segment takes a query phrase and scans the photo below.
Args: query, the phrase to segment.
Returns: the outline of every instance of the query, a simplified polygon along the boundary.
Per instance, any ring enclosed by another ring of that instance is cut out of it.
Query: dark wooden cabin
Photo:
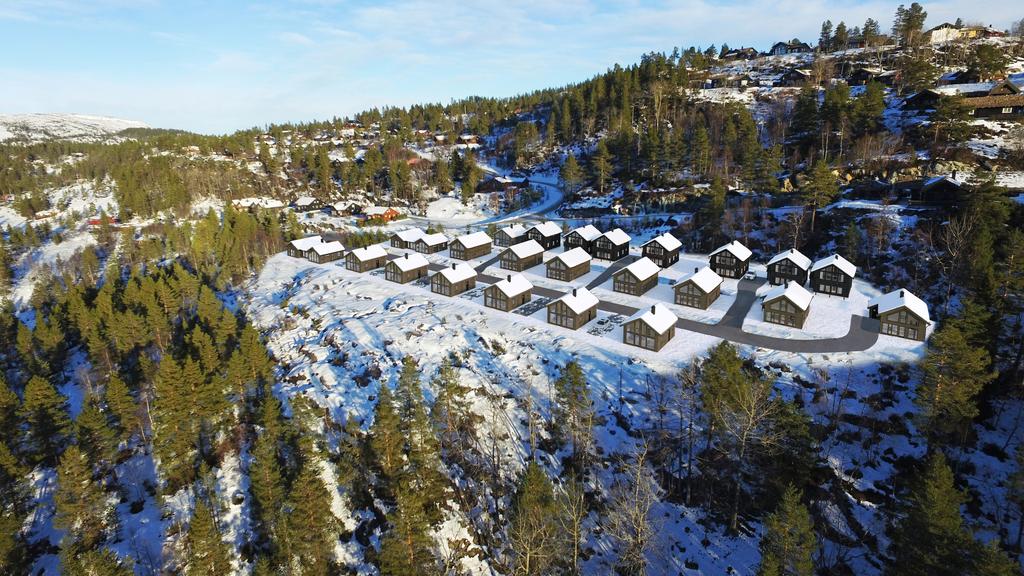
[[[720,296],[723,279],[709,267],[695,268],[694,272],[681,277],[673,287],[675,304],[700,309],[707,309]]]
[[[613,275],[613,291],[638,296],[642,295],[657,285],[660,269],[653,261],[644,257],[630,264]]]
[[[596,317],[599,299],[585,288],[573,288],[571,292],[552,302],[547,305],[547,319],[548,323],[573,330],[577,330]]]
[[[491,238],[484,232],[477,232],[458,237],[449,244],[450,257],[455,259],[468,260],[489,255],[492,249]]]
[[[630,236],[619,228],[617,228],[601,235],[593,241],[591,253],[593,257],[611,261],[616,261],[628,255],[630,244]]]
[[[547,221],[540,224],[535,225],[527,231],[527,238],[536,241],[546,250],[554,249],[561,245],[561,236],[562,230],[555,222]]]
[[[660,351],[674,336],[676,323],[678,319],[667,307],[661,304],[656,304],[647,309],[643,309],[637,313],[623,324],[623,343],[653,351]]]
[[[532,284],[521,274],[509,275],[505,279],[488,286],[484,291],[484,302],[485,306],[507,312],[519,307],[531,300]]]
[[[818,260],[812,266],[810,272],[811,285],[814,292],[838,296],[845,298],[849,297],[852,287],[853,280],[856,274],[856,266],[839,255],[835,255]]]
[[[812,294],[802,287],[794,283],[788,283],[774,288],[764,295],[762,302],[763,321],[796,328],[802,328],[809,314]]]
[[[869,317],[878,319],[880,323],[880,332],[884,334],[919,341],[925,341],[927,334],[927,329],[931,322],[927,305],[921,300],[908,291],[901,289],[883,295],[869,302],[868,307]]]
[[[450,267],[440,270],[431,277],[431,291],[445,296],[454,296],[462,293],[468,290],[475,288],[476,284],[477,273],[472,267],[467,264],[461,263],[453,263]]]
[[[352,271],[360,273],[383,267],[387,259],[387,252],[377,244],[363,248],[357,248],[349,252],[346,257],[346,268]]]
[[[387,280],[398,283],[405,284],[426,276],[428,275],[429,263],[421,254],[406,254],[401,257],[390,260],[385,266],[385,275]]]
[[[548,260],[546,264],[546,276],[549,278],[567,282],[572,281],[590,272],[591,268],[591,256],[581,247],[575,247]]]
[[[654,238],[642,245],[642,255],[652,260],[662,268],[667,268],[678,262],[682,244],[676,237],[667,232]]]
[[[788,282],[794,282],[802,286],[807,282],[809,271],[812,261],[796,249],[791,249],[774,256],[766,265],[769,284],[778,285]]]
[[[746,246],[735,240],[717,249],[710,254],[710,266],[716,273],[725,278],[739,279],[748,271],[750,260],[752,253]]]

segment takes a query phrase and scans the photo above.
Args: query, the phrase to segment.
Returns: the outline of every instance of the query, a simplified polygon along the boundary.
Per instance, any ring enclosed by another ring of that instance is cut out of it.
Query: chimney
[[[457,264],[456,263],[452,263],[452,270],[455,270],[457,266]]]
[[[575,297],[577,294],[577,290],[578,289],[574,288],[572,290],[572,295]]]
[[[904,290],[901,289],[899,294],[900,298],[904,298]]]
[[[699,271],[699,267],[694,267],[694,273],[700,272]]]
[[[508,273],[506,281],[511,282],[511,275],[509,274]]]
[[[405,253],[404,257],[407,259],[409,258],[409,253]]]
[[[654,305],[652,304],[651,308],[651,312],[652,314],[656,314],[656,305]]]

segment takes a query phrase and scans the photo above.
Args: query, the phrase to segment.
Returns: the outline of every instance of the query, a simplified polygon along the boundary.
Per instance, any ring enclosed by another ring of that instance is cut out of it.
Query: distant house
[[[924,32],[924,38],[928,43],[937,44],[952,42],[960,40],[972,40],[982,38],[1000,37],[1005,36],[1005,32],[993,28],[989,26],[959,26],[946,22]]]
[[[442,233],[436,233],[432,234],[426,234],[415,241],[411,248],[418,252],[426,254],[436,253],[447,249],[449,245],[449,240],[447,236]]]
[[[484,256],[490,254],[492,248],[491,243],[491,238],[484,232],[480,231],[455,238],[449,245],[449,252],[451,258],[463,260],[468,260]]]
[[[953,177],[943,175],[900,184],[899,187],[910,192],[911,200],[918,203],[927,204],[944,205],[955,204],[964,199],[966,190],[962,182]]]
[[[549,278],[567,282],[571,281],[590,272],[591,266],[591,257],[582,247],[576,247],[555,256],[547,261],[546,266],[546,276]]]
[[[442,269],[433,275],[431,279],[431,291],[446,296],[454,296],[462,293],[468,290],[475,288],[477,275],[476,271],[470,266],[464,263],[452,263],[451,267]]]
[[[484,304],[488,307],[504,311],[510,311],[530,301],[533,285],[521,274],[515,275],[508,275],[505,279],[488,286],[484,291]]]
[[[670,233],[666,232],[654,238],[642,245],[642,254],[663,268],[667,268],[678,262],[680,251],[682,245],[680,241]]]
[[[293,204],[294,209],[303,212],[317,211],[323,209],[324,205],[319,199],[309,196],[303,196],[296,199],[296,200]]]
[[[634,262],[617,272],[613,276],[613,291],[638,296],[642,295],[657,285],[660,268],[650,258],[643,257]]]
[[[525,242],[515,244],[506,248],[501,253],[499,257],[500,267],[503,269],[521,272],[534,266],[540,265],[543,261],[544,248],[536,241],[531,239]]]
[[[576,330],[583,326],[596,317],[599,300],[587,288],[573,288],[570,293],[565,294],[561,297],[547,305],[547,323],[565,328]]]
[[[768,52],[769,55],[778,56],[801,53],[809,53],[813,51],[807,43],[802,42],[797,39],[786,42],[778,42],[773,45]]]
[[[501,247],[507,247],[524,241],[528,239],[526,235],[527,227],[517,223],[502,229],[497,232],[494,239],[494,244]]]
[[[616,261],[628,255],[629,251],[630,236],[624,232],[621,228],[617,228],[601,235],[593,241],[591,253],[593,257],[611,261]]]
[[[869,317],[878,319],[880,323],[880,330],[883,334],[921,341],[925,340],[927,328],[931,323],[927,305],[921,300],[906,290],[901,289],[886,294],[871,300],[868,304]]]
[[[709,256],[710,266],[716,273],[725,278],[740,278],[748,271],[750,260],[752,253],[748,248],[738,241],[735,240],[713,251]]]
[[[316,235],[294,240],[289,243],[288,250],[288,255],[297,258],[306,258],[308,252],[314,245],[321,244],[323,241],[321,235]]]
[[[986,118],[1011,120],[1024,119],[1024,96],[1020,86],[1009,80],[995,82],[984,82],[965,84],[951,84],[923,90],[908,97],[903,104],[906,110],[934,110],[941,99],[950,96],[963,96],[961,103],[969,115],[978,118]]]
[[[766,265],[769,284],[778,285],[788,282],[794,282],[802,286],[807,282],[809,270],[813,262],[796,249],[791,249],[774,256]]]
[[[343,257],[345,249],[341,242],[336,241],[316,244],[307,252],[307,257],[310,261],[321,264],[337,260]]]
[[[477,193],[488,194],[496,193],[513,194],[530,189],[530,182],[528,178],[520,177],[497,176],[484,181],[479,184],[476,190]]]
[[[527,235],[528,239],[535,240],[546,250],[548,250],[559,247],[561,243],[561,229],[555,222],[547,221],[540,224],[535,225],[527,231]]]
[[[856,271],[856,266],[838,254],[817,261],[811,266],[810,273],[811,286],[815,292],[840,296],[844,298],[849,297]]]
[[[657,304],[639,311],[623,323],[623,343],[654,351],[659,351],[674,337],[675,327],[678,318],[665,306],[661,304]]]
[[[812,294],[804,288],[795,283],[791,282],[773,288],[764,295],[762,302],[763,321],[802,329],[809,313]]]
[[[780,87],[801,87],[808,83],[812,77],[811,70],[800,68],[791,68],[779,76],[774,85]]]
[[[723,278],[709,267],[700,268],[694,268],[694,272],[682,276],[673,287],[674,293],[674,302],[679,305],[706,310],[720,295]]]
[[[590,224],[574,229],[564,236],[563,243],[566,250],[578,247],[592,254],[592,242],[603,234],[595,227]]]
[[[851,86],[862,86],[867,84],[872,81],[876,81],[883,72],[884,74],[884,70],[880,68],[868,67],[857,67],[847,77],[847,83]]]
[[[385,266],[385,276],[387,280],[398,283],[404,284],[426,276],[429,268],[429,263],[425,257],[420,254],[412,254],[406,253],[401,257],[390,260]]]
[[[392,248],[407,249],[412,248],[416,241],[423,237],[425,233],[421,228],[411,228],[406,230],[400,231],[393,234],[390,239]]]
[[[363,209],[363,215],[364,219],[386,222],[390,222],[401,216],[401,213],[393,207],[387,207],[371,206]]]
[[[346,258],[346,268],[352,271],[362,273],[378,268],[384,265],[387,259],[387,254],[385,250],[378,245],[372,245],[367,247],[357,248],[349,252]]]
[[[720,59],[728,61],[729,60],[754,60],[760,56],[759,52],[754,48],[747,47],[743,48],[736,48],[720,53]]]

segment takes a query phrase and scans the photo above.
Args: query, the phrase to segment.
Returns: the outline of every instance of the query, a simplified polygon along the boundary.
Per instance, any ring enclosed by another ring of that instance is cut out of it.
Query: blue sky
[[[143,121],[153,126],[217,133],[274,122],[310,120],[349,115],[369,107],[449,100],[468,95],[500,96],[583,80],[615,64],[635,63],[643,52],[671,50],[673,46],[748,45],[763,49],[777,40],[795,37],[814,41],[824,18],[860,25],[872,16],[888,30],[897,2],[810,0],[664,0],[659,2],[574,0],[466,0],[458,3],[439,0],[286,0],[250,2],[227,0],[0,0],[0,37],[6,50],[1,68],[0,113],[65,112],[107,115]],[[1024,15],[1016,0],[972,1],[924,2],[930,25],[957,18],[1004,28]]]

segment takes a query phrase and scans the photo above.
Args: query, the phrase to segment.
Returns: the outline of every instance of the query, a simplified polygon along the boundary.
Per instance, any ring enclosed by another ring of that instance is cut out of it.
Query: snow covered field
[[[109,117],[75,114],[58,114],[36,113],[34,114],[0,114],[0,142],[16,138],[34,142],[50,138],[92,142],[103,140],[123,130],[130,128],[147,128],[146,123]]]

